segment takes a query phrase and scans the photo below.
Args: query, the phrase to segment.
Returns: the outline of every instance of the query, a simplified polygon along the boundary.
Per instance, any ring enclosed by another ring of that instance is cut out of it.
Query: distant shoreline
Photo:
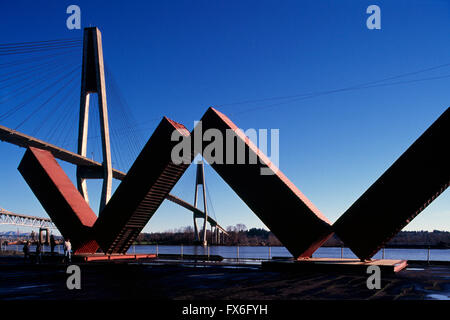
[[[432,245],[387,245],[383,248],[390,249],[450,249],[450,246]],[[168,246],[201,246],[201,245],[181,243],[152,243],[135,243],[132,245],[139,246],[144,246],[148,245],[153,246],[157,245]],[[245,247],[285,247],[282,245],[261,245],[239,244],[223,244],[219,245],[215,244],[208,244],[208,246],[215,246],[234,247],[238,246]],[[346,246],[333,246],[335,245],[327,246],[325,245],[321,248],[349,248]]]

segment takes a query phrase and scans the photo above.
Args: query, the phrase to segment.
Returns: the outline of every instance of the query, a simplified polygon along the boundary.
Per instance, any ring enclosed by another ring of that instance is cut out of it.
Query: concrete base
[[[371,261],[363,262],[357,259],[351,259],[315,258],[311,258],[307,259],[295,260],[290,259],[262,262],[262,267],[264,270],[277,271],[303,271],[326,272],[364,273],[366,273],[368,267],[373,265],[380,267],[381,272],[395,273],[404,269],[407,265],[407,260],[401,260],[375,259]]]
[[[156,258],[156,254],[113,254],[109,255],[101,254],[77,254],[79,255],[74,255],[72,260],[75,261],[81,261],[85,262],[96,261],[101,261],[122,260],[129,260],[150,259],[154,259]]]
[[[217,262],[223,261],[223,257],[219,255],[198,255],[182,254],[184,255],[178,254],[159,254],[158,257],[159,259],[176,260],[184,260],[205,261],[219,261]]]

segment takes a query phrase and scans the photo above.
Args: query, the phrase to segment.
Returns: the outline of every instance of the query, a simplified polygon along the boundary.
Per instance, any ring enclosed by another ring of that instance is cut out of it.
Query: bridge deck
[[[20,214],[14,213],[0,208],[0,224],[4,224],[21,226],[32,227],[45,228],[49,228],[56,229],[56,227],[51,220],[52,219],[41,217],[31,216]]]
[[[38,148],[44,150],[50,151],[53,155],[56,158],[69,163],[86,168],[90,168],[94,171],[103,171],[101,163],[95,161],[49,143],[9,128],[0,125],[0,140],[6,142],[25,148],[32,147]],[[167,194],[166,199],[179,205],[189,210],[194,213],[199,217],[203,217],[204,213],[200,210],[189,203],[173,195]],[[113,168],[113,178],[120,180],[124,180],[126,173]],[[226,233],[226,230],[221,226],[212,218],[208,216],[208,222],[213,225],[216,225],[222,232]]]

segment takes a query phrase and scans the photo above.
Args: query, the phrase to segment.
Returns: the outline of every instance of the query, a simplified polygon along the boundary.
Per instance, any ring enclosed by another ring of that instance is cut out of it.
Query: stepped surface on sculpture
[[[101,213],[94,227],[99,245],[105,253],[125,253],[129,248],[187,168],[189,164],[173,164],[171,157],[172,148],[179,142],[170,140],[175,129],[183,136],[189,136],[189,132],[184,126],[164,117],[156,129],[121,183]]]

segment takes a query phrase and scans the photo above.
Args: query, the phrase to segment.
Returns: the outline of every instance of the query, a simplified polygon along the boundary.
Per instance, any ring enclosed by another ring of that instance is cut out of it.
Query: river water
[[[207,255],[209,250],[209,255],[219,255],[225,258],[236,259],[234,258],[249,259],[266,259],[274,257],[291,257],[291,255],[285,247],[251,246],[209,246],[206,248],[199,246],[153,245],[136,245],[129,248],[128,253],[155,253],[158,251],[159,254],[186,254]],[[428,260],[428,249],[406,249],[388,248],[384,250],[384,259]],[[321,247],[312,255],[314,257],[341,258],[341,247]],[[429,259],[437,261],[450,261],[450,249],[429,249]],[[357,258],[349,248],[343,248],[342,253],[342,258]],[[373,258],[378,259],[383,258],[383,253],[381,249]]]
[[[269,259],[273,257],[292,257],[286,248],[282,247],[254,246],[212,246],[204,247],[200,246],[162,245],[136,245],[129,248],[128,253],[149,253],[170,254],[208,255],[208,250],[210,255],[219,255],[225,258],[234,259]],[[408,249],[388,248],[384,250],[384,259],[428,260],[428,249]],[[357,258],[349,248],[331,247],[320,247],[313,255],[313,257],[340,258]],[[440,261],[450,261],[450,249],[429,249],[429,260]],[[2,250],[11,250],[22,251],[22,245],[12,245],[8,246],[3,246]],[[377,259],[383,258],[383,250],[381,250],[372,258]],[[55,252],[63,253],[62,246],[56,246]],[[44,246],[44,252],[50,252],[49,246]],[[30,246],[30,251],[35,252],[35,246]]]

